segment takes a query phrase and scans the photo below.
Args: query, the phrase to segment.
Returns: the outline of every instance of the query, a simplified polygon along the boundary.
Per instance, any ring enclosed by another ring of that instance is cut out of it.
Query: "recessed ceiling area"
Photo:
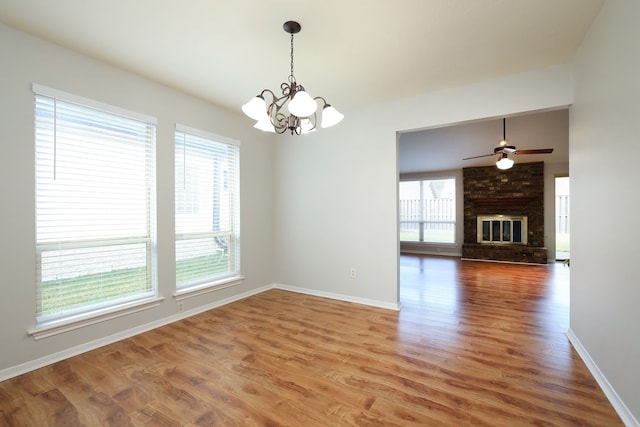
[[[399,136],[399,174],[455,170],[466,167],[491,166],[498,160],[498,155],[468,160],[463,160],[464,158],[493,153],[503,135],[503,117],[404,133]],[[569,161],[569,109],[558,110],[506,116],[506,136],[510,144],[520,149],[531,149],[554,148],[553,154],[520,155],[510,155],[516,164],[543,161],[547,163],[561,163]]]

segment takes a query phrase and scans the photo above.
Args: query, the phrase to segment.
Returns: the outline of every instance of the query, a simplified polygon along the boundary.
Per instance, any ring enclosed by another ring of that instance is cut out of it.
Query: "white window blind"
[[[215,284],[226,279],[237,277],[240,271],[239,240],[239,143],[221,137],[178,125],[175,134],[175,174],[176,280],[178,292]]]
[[[128,117],[114,107],[111,112],[103,110],[103,105],[68,95],[34,85],[35,100],[36,221],[37,287],[37,323],[102,312],[107,308],[155,296],[154,273],[154,170],[155,121],[142,116]]]

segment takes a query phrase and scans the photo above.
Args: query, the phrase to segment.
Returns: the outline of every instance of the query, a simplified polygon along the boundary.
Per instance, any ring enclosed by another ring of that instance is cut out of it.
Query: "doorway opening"
[[[569,177],[555,177],[555,219],[556,229],[555,233],[556,247],[556,260],[563,261],[570,259],[570,184]]]

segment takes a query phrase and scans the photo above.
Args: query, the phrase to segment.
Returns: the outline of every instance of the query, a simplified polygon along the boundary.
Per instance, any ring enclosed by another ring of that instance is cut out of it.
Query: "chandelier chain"
[[[291,83],[295,82],[294,71],[294,40],[293,42],[294,36],[292,32],[291,36],[290,47],[290,77],[289,79]]]

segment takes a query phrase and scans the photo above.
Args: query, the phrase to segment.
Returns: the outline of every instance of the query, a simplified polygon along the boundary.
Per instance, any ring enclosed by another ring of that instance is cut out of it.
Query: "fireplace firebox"
[[[477,217],[477,243],[490,244],[512,244],[527,245],[527,216],[514,216],[497,214],[499,215],[482,215]]]

